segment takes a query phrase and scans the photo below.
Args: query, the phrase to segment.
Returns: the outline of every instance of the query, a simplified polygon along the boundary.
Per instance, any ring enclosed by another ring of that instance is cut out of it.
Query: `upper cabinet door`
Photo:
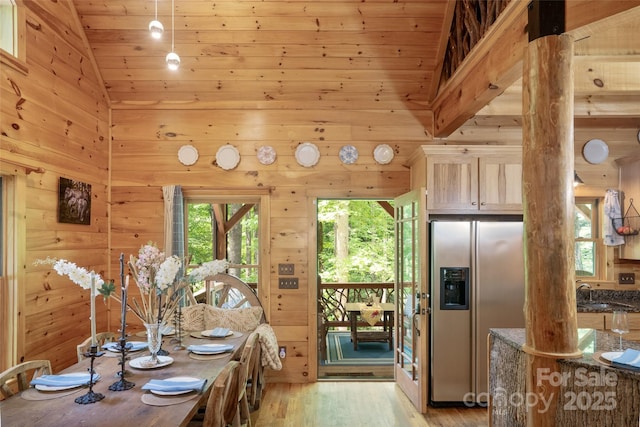
[[[435,210],[478,211],[478,161],[477,157],[466,152],[461,152],[453,154],[441,155],[428,155],[427,160],[427,209]]]
[[[458,214],[481,213],[505,213],[509,214],[522,212],[522,151],[520,146],[422,146],[426,160],[424,164],[416,160],[411,167],[427,169],[423,174],[412,170],[412,177],[425,179],[427,191],[427,208],[432,213]]]
[[[479,158],[479,209],[483,211],[522,211],[522,156],[521,152],[515,152],[498,155],[488,155]]]

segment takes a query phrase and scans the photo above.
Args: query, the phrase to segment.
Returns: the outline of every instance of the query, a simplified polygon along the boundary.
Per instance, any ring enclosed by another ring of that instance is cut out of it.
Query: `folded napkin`
[[[187,350],[192,352],[209,353],[219,353],[232,351],[234,347],[233,345],[188,345]]]
[[[361,310],[361,315],[368,324],[375,327],[375,324],[381,320],[383,314],[383,310],[378,306],[370,306],[362,305]]]
[[[160,380],[152,379],[141,387],[144,390],[151,390],[165,392],[175,392],[193,390],[200,392],[204,387],[207,381],[206,379],[182,380],[173,380],[169,379],[165,380]]]
[[[148,343],[141,341],[131,341],[126,343],[126,345],[130,351],[137,351],[142,350],[148,347]],[[119,342],[108,342],[102,345],[102,349],[113,351],[119,351]]]
[[[217,327],[213,329],[209,335],[209,337],[219,338],[223,338],[227,336],[229,334],[230,330],[229,328]]]
[[[78,386],[88,384],[90,380],[90,373],[84,374],[71,374],[49,375],[43,375],[32,380],[30,384],[33,386],[37,385],[41,385],[57,387]],[[94,381],[97,381],[100,377],[97,373],[94,376]]]
[[[640,369],[640,351],[632,349],[628,349],[623,352],[623,354],[617,358],[612,360],[612,365],[624,368],[629,368]]]
[[[161,325],[160,330],[160,332],[164,335],[170,335],[175,333],[175,329],[173,326],[164,324],[165,325]]]

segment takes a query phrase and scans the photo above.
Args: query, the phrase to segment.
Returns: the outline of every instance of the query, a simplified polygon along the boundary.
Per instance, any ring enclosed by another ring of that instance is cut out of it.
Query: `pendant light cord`
[[[174,43],[175,25],[174,17],[175,11],[174,4],[174,0],[172,0],[172,4],[171,2],[172,8],[172,47],[171,52],[173,52],[175,51],[174,47]]]

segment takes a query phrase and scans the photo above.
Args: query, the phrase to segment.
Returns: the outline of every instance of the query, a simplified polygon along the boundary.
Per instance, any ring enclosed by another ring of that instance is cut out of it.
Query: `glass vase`
[[[161,323],[145,323],[144,325],[146,329],[147,336],[148,346],[151,356],[151,363],[158,364],[158,352],[160,349],[162,342]]]

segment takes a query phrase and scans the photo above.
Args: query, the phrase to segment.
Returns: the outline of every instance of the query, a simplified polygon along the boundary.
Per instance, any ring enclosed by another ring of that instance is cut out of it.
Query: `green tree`
[[[319,243],[318,257],[319,273],[324,282],[384,282],[393,281],[394,239],[394,220],[376,201],[364,200],[321,200],[318,205]],[[346,255],[339,249],[341,240],[341,218],[348,218],[348,250]]]

